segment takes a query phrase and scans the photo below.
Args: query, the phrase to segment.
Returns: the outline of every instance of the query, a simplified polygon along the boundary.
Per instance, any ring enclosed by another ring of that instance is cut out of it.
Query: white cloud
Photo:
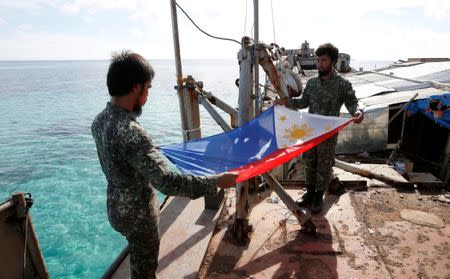
[[[17,30],[20,32],[27,32],[32,30],[33,29],[33,25],[31,24],[22,24],[18,26],[17,25]]]
[[[91,23],[95,22],[95,18],[92,16],[82,16],[83,21],[87,23]]]
[[[136,6],[137,0],[72,0],[74,1],[67,2],[62,5],[61,10],[66,13],[70,15],[76,15],[81,11],[86,10],[87,12],[96,10],[109,9],[117,9],[133,11],[136,10]]]
[[[139,38],[137,39],[142,39],[144,37],[144,33],[140,30],[136,28],[130,28],[129,30],[129,34],[134,37]]]
[[[6,25],[9,23],[7,21],[2,18],[0,18],[0,26]]]
[[[450,1],[432,0],[427,1],[417,0],[339,1],[324,0],[320,2],[291,0],[273,1],[277,43],[287,48],[297,48],[305,40],[310,41],[312,47],[327,41],[335,43],[342,51],[360,59],[396,59],[408,56],[450,56],[448,39],[450,32],[439,31],[424,27],[419,30],[415,30],[406,26],[388,26],[372,20],[378,15],[401,15],[418,10],[432,22],[443,22],[450,16]],[[173,58],[172,28],[169,1],[127,0],[18,0],[16,1],[0,2],[0,6],[15,5],[42,7],[46,5],[54,5],[65,13],[80,17],[83,21],[90,22],[95,18],[96,28],[85,32],[85,36],[81,37],[46,33],[42,38],[34,35],[35,47],[46,46],[45,40],[60,39],[57,52],[60,57],[75,58],[106,58],[111,50],[125,48],[147,53],[149,58]],[[253,24],[253,1],[234,0],[222,1],[198,0],[177,0],[203,30],[215,35],[240,40],[244,33],[245,4],[248,3],[246,34],[249,35]],[[177,10],[182,58],[216,58],[235,59],[239,46],[234,43],[211,39],[198,31],[179,9]],[[115,9],[128,12],[129,26],[124,26],[129,35],[120,38],[107,26],[102,25],[101,11]],[[273,42],[272,19],[270,0],[260,0],[260,40],[269,43]],[[23,46],[23,56],[33,56],[37,55],[33,49]],[[42,54],[47,57],[52,55],[52,51],[42,50]],[[34,28],[28,31],[36,32],[38,24],[33,22]],[[85,43],[89,44],[89,50],[85,51]],[[418,22],[413,17],[410,22]]]
[[[437,0],[433,1],[424,1],[426,4],[424,8],[425,12],[426,15],[431,18],[440,19],[449,19],[450,17],[450,1],[446,0]]]
[[[0,0],[0,7],[18,9],[27,10],[34,9],[38,9],[42,8],[46,6],[55,6],[58,1],[59,0],[13,0],[15,1],[7,0]]]

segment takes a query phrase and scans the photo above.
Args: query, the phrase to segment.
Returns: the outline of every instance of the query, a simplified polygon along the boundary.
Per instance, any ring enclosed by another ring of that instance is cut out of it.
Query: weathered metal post
[[[183,89],[183,95],[185,96],[187,120],[188,131],[183,132],[189,136],[187,136],[189,140],[194,139],[201,138],[200,117],[199,104],[199,100],[198,95],[196,91],[196,81],[192,76],[188,75],[185,80],[185,85]]]
[[[183,133],[183,140],[185,141],[202,137],[201,136],[200,123],[199,102],[196,90],[196,81],[192,76],[188,76],[185,80],[183,79],[181,63],[180,46],[179,40],[176,4],[175,0],[170,0],[171,8],[171,13],[175,60],[177,80],[177,86],[176,86],[179,98],[180,110]],[[218,209],[219,206],[223,198],[223,191],[219,191],[216,195],[205,197],[205,208],[210,209]]]
[[[185,107],[186,102],[185,97],[183,90],[183,79],[181,63],[180,48],[178,32],[178,27],[176,5],[176,0],[170,0],[171,10],[172,27],[173,37],[174,51],[175,57],[175,61],[177,81],[177,89],[179,100],[180,107],[181,121],[183,132],[183,138],[185,141],[189,139],[188,133],[184,132],[189,130],[188,125],[187,118],[186,105]]]
[[[258,0],[254,0],[254,48],[253,46],[254,52],[254,112],[255,116],[259,115],[260,111],[260,99],[259,76],[259,56],[257,53],[259,50],[259,2]]]
[[[249,37],[242,37],[242,47],[238,54],[238,58],[240,67],[239,85],[238,114],[238,126],[241,126],[253,118],[253,101],[252,97],[253,81],[252,69],[251,40]],[[252,182],[246,181],[236,185],[236,214],[233,226],[233,232],[238,242],[244,243],[248,241],[249,237],[250,227],[248,223],[249,214],[251,209],[249,203],[248,196],[249,184]]]

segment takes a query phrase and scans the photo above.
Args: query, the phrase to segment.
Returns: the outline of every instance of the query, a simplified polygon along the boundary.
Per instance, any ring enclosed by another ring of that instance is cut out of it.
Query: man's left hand
[[[361,111],[357,111],[354,116],[354,123],[358,124],[361,123],[364,119],[364,113]]]

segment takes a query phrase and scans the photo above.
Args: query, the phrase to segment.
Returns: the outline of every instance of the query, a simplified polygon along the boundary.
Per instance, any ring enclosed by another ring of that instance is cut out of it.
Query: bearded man
[[[320,46],[315,51],[318,76],[310,79],[306,85],[301,98],[281,99],[276,100],[275,104],[297,109],[309,108],[308,112],[314,114],[329,116],[339,116],[342,105],[344,104],[349,112],[354,118],[354,122],[358,124],[362,122],[364,118],[364,114],[358,107],[358,102],[351,84],[348,80],[339,75],[334,68],[338,59],[338,49],[329,42]],[[306,180],[307,192],[296,202],[300,207],[311,206],[312,213],[321,213],[323,205],[323,194],[327,189],[333,177],[333,173],[332,168],[335,161],[335,149],[337,142],[337,134],[326,141],[304,153],[303,157],[305,162]]]

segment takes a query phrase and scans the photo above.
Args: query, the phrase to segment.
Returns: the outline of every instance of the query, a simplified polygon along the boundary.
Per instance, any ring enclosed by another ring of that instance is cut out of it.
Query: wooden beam
[[[361,168],[355,166],[355,165],[344,162],[336,159],[335,162],[335,167],[342,169],[349,172],[373,179],[376,179],[392,186],[397,187],[405,186],[409,186],[413,185],[413,184],[406,181],[400,181],[384,175],[383,174],[375,173],[371,171]]]

